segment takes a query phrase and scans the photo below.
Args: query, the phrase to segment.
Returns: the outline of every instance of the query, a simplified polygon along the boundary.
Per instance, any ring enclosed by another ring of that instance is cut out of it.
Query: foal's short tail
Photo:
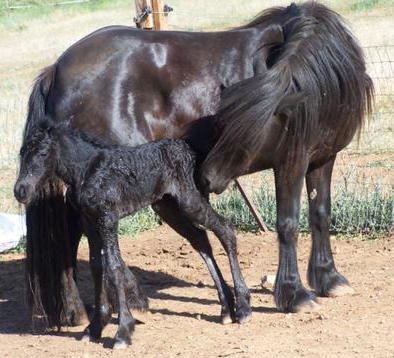
[[[71,265],[73,260],[70,247],[67,220],[67,210],[64,198],[64,186],[60,181],[52,180],[45,185],[36,195],[34,201],[26,207],[27,242],[26,255],[27,299],[32,314],[33,326],[60,327],[63,304],[63,299],[62,284],[65,278],[64,274]],[[29,137],[33,126],[44,119],[46,110],[46,103],[55,72],[55,66],[50,66],[43,70],[36,80],[30,96],[28,107],[28,114],[23,135],[24,143]]]

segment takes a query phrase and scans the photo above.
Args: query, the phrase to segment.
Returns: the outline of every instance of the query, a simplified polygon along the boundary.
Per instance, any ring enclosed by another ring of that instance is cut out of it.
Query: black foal
[[[20,174],[15,186],[15,196],[22,203],[30,202],[35,192],[49,178],[57,177],[71,187],[73,195],[72,201],[81,212],[84,220],[83,227],[88,237],[90,249],[90,262],[95,284],[95,309],[93,318],[83,335],[94,340],[100,339],[103,328],[110,318],[112,311],[107,294],[115,288],[119,310],[119,326],[115,338],[114,348],[121,348],[130,344],[135,321],[129,309],[131,305],[126,301],[130,294],[134,294],[134,300],[141,301],[132,303],[140,307],[147,307],[147,301],[139,290],[136,279],[126,266],[120,255],[117,233],[119,219],[149,205],[172,197],[183,216],[189,219],[195,226],[202,226],[213,231],[220,240],[229,258],[234,284],[236,300],[235,313],[231,302],[226,306],[221,298],[222,308],[228,316],[242,322],[248,319],[251,313],[249,291],[241,274],[236,252],[236,239],[231,224],[212,209],[207,200],[198,190],[194,181],[196,161],[195,154],[183,140],[163,140],[132,147],[116,145],[110,146],[98,142],[77,131],[65,126],[55,126],[49,121],[45,121],[35,128],[34,133],[21,149],[21,165]]]

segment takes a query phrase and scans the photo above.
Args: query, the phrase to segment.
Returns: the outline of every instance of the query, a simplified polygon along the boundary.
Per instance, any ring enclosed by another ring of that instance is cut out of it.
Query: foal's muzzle
[[[28,203],[28,202],[31,196],[32,190],[32,189],[31,185],[24,183],[17,182],[14,187],[14,195],[17,200],[21,203],[24,204]]]

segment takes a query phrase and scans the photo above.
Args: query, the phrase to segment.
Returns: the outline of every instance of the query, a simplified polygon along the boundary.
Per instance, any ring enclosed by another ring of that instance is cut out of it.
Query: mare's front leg
[[[234,297],[229,287],[225,281],[213,255],[213,252],[206,231],[195,226],[189,218],[181,210],[177,202],[172,198],[166,195],[163,199],[157,202],[152,206],[156,213],[179,234],[189,241],[194,249],[200,254],[206,264],[216,287],[221,307],[221,319],[223,324],[231,323],[235,319],[234,314]]]
[[[295,312],[305,309],[312,309],[316,307],[316,298],[314,294],[304,288],[300,279],[297,262],[297,243],[301,193],[307,164],[302,160],[294,161],[287,160],[288,165],[281,163],[278,167],[274,168],[275,178],[277,209],[277,230],[279,242],[279,265],[275,285],[274,294],[276,305],[280,311],[289,312]]]
[[[319,168],[309,170],[306,176],[306,180],[309,204],[309,219],[312,232],[312,248],[308,268],[308,280],[309,284],[316,292],[319,296],[338,296],[353,293],[353,289],[349,286],[347,279],[337,271],[331,249],[329,228],[330,226],[331,204],[330,186],[333,167],[335,161],[335,157]]]
[[[196,225],[201,225],[214,232],[219,239],[228,256],[234,285],[235,297],[236,302],[235,311],[235,318],[238,323],[243,323],[249,320],[252,312],[250,305],[250,293],[241,272],[237,254],[237,241],[231,224],[224,218],[215,212],[208,202],[197,189],[193,190],[188,190],[178,197],[180,207],[184,214]]]

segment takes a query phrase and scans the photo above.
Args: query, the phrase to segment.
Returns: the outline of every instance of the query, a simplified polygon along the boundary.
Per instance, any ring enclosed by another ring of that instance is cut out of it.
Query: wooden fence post
[[[145,29],[153,29],[154,27],[154,21],[152,11],[152,0],[135,0],[136,12],[136,17],[134,18],[135,24],[136,22],[137,27]]]
[[[152,0],[153,15],[154,23],[154,29],[157,30],[166,30],[167,28],[167,23],[164,10],[164,1],[162,0]]]

